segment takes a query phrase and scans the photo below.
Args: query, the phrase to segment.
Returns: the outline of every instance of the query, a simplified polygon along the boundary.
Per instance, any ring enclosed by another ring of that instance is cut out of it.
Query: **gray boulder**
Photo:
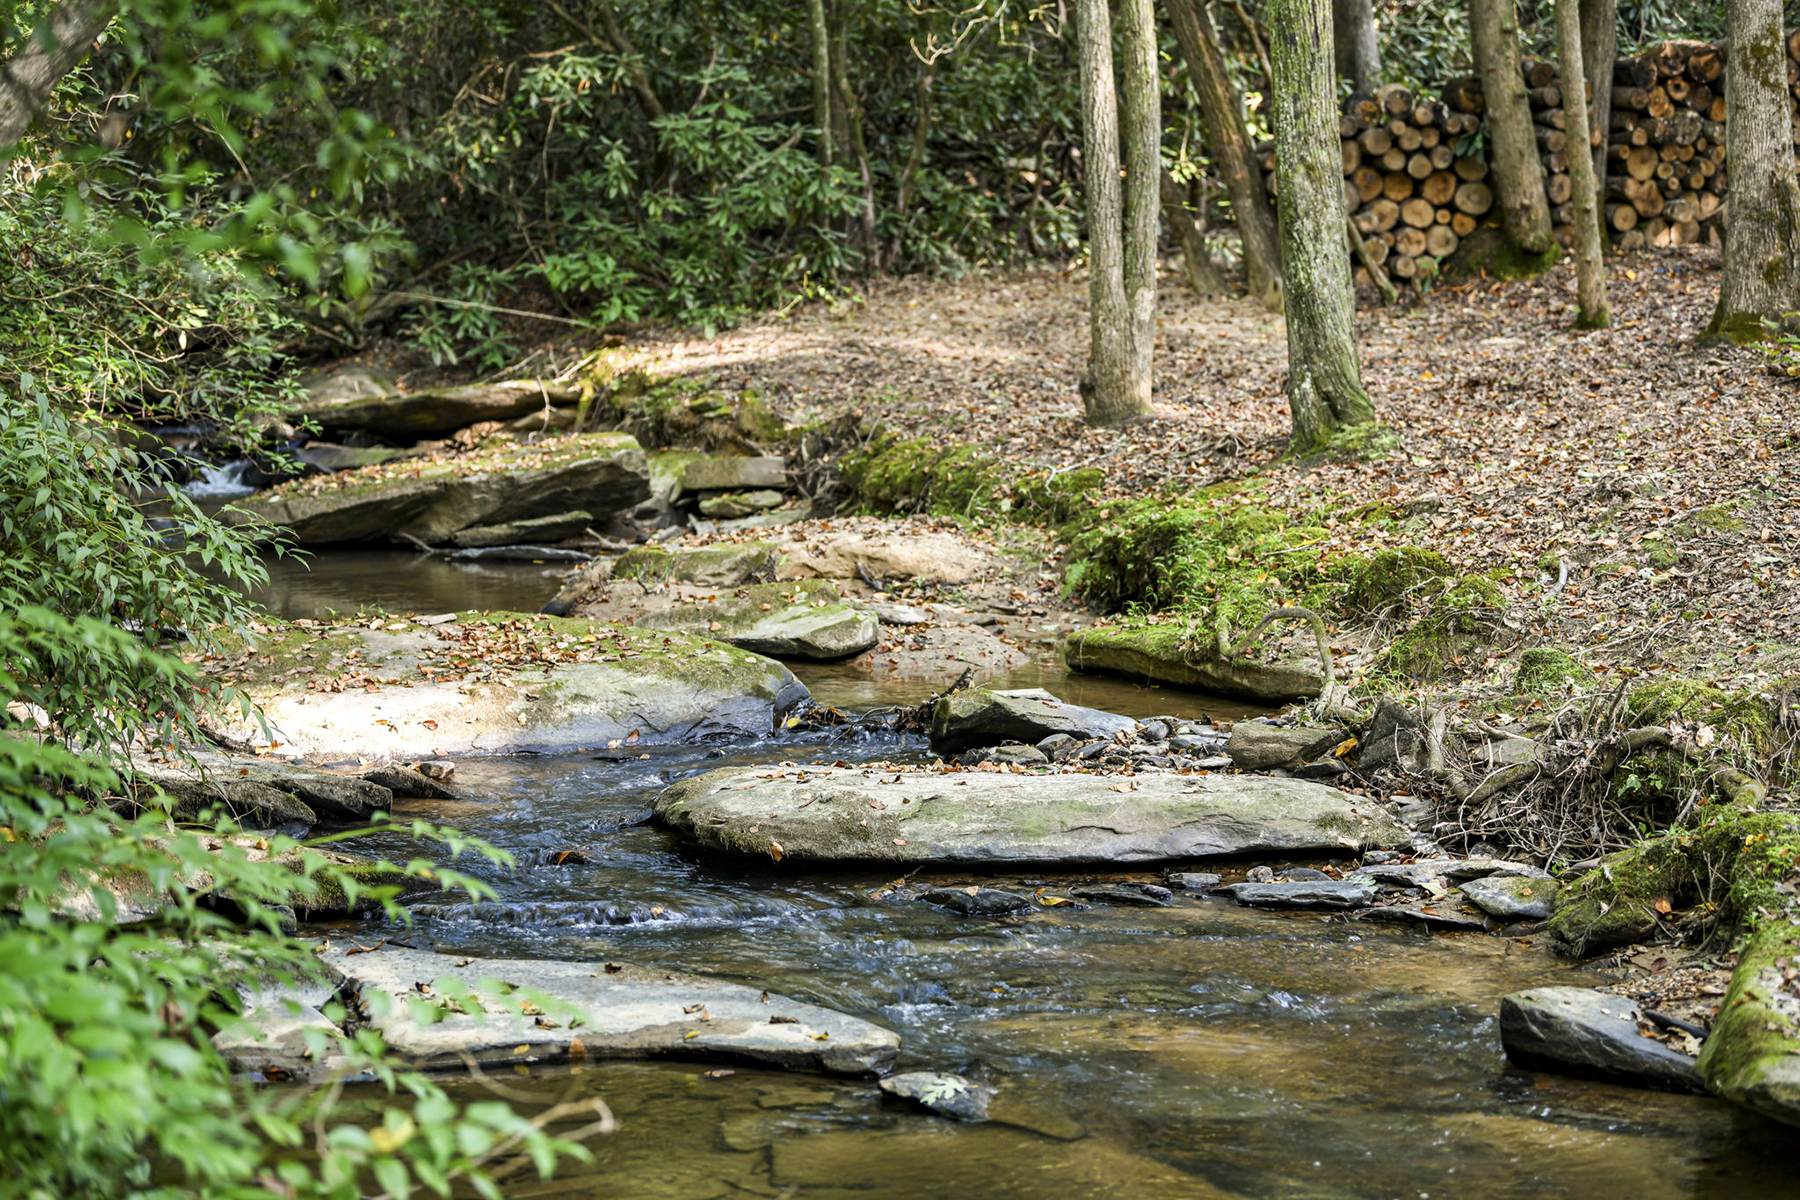
[[[1548,921],[1554,906],[1558,886],[1553,880],[1520,876],[1490,876],[1463,883],[1459,889],[1477,907],[1487,914],[1505,921]]]
[[[933,749],[944,754],[975,747],[1015,742],[1032,745],[1058,733],[1081,740],[1111,737],[1137,726],[1131,718],[1063,702],[1040,690],[998,691],[972,688],[940,699],[931,713],[930,735]]]
[[[1305,763],[1328,751],[1343,740],[1343,734],[1335,728],[1298,726],[1283,727],[1257,722],[1238,722],[1232,729],[1224,751],[1234,765],[1243,770],[1266,770]]]
[[[319,956],[326,969],[369,1010],[369,1025],[401,1060],[425,1069],[457,1069],[469,1058],[511,1066],[592,1058],[665,1058],[744,1061],[785,1069],[857,1076],[883,1075],[892,1069],[900,1041],[893,1032],[851,1016],[750,987],[672,971],[599,962],[460,958],[407,949],[385,949],[364,953],[333,946]]]
[[[1349,909],[1369,904],[1374,898],[1373,890],[1364,885],[1346,881],[1295,880],[1227,885],[1216,890],[1247,906],[1304,909]]]
[[[186,750],[183,761],[156,762],[140,753],[133,756],[133,772],[139,778],[197,806],[212,801],[221,802],[229,811],[265,814],[266,819],[312,821],[320,817],[333,821],[358,823],[367,821],[374,813],[391,807],[394,792],[374,781],[316,770],[274,759],[235,756],[202,749]],[[283,805],[266,792],[277,791],[297,801],[299,806]]]
[[[1316,784],[1257,776],[1143,776],[1131,779],[1094,775],[903,772],[891,776],[873,768],[763,767],[723,768],[675,783],[654,804],[655,818],[700,845],[725,851],[801,861],[1089,863],[1158,861],[1234,854],[1313,851],[1327,853],[1405,844],[1405,835],[1375,803]]]
[[[1629,998],[1584,988],[1547,986],[1505,996],[1500,1007],[1500,1035],[1508,1056],[1523,1066],[1678,1091],[1702,1091],[1696,1060],[1638,1032],[1639,1007]]]
[[[769,488],[746,492],[728,493],[703,499],[699,503],[699,510],[704,516],[720,519],[733,519],[747,517],[757,513],[779,508],[785,500],[783,493]]]
[[[1171,887],[1187,891],[1205,892],[1222,884],[1222,876],[1215,873],[1199,872],[1176,872],[1165,877]]]
[[[879,1086],[883,1092],[909,1102],[936,1114],[964,1122],[980,1122],[988,1119],[989,1106],[996,1093],[996,1089],[973,1082],[960,1075],[921,1071],[893,1075],[881,1080]]]

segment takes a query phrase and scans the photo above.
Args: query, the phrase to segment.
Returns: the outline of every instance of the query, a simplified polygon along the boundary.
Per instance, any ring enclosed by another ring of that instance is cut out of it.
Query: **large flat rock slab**
[[[1374,803],[1312,782],[1252,776],[1142,775],[1133,778],[1078,774],[1045,775],[764,766],[720,769],[676,783],[659,796],[654,813],[664,824],[706,847],[752,855],[808,861],[1055,863],[1138,862],[1266,852],[1338,853],[1406,844],[1406,834]]]
[[[803,685],[781,663],[704,637],[535,615],[465,613],[433,625],[393,618],[335,624],[312,622],[271,629],[247,645],[243,657],[213,667],[260,706],[274,740],[292,754],[330,758],[407,759],[691,741],[715,735],[768,737],[784,714],[809,695]],[[272,740],[255,720],[240,720],[226,732],[257,745]]]
[[[322,963],[369,1008],[371,1027],[404,1059],[425,1069],[462,1067],[465,1055],[480,1061],[525,1064],[585,1058],[667,1058],[746,1061],[792,1070],[856,1076],[882,1075],[893,1069],[899,1037],[888,1029],[848,1015],[747,986],[676,972],[611,963],[453,957],[408,949],[384,949],[363,953],[338,945],[321,954]],[[457,998],[467,989],[477,1002]],[[515,1011],[528,996],[526,1011]]]
[[[300,544],[332,544],[403,535],[431,543],[449,542],[458,532],[578,511],[605,515],[634,505],[649,495],[648,468],[644,453],[634,438],[622,433],[594,433],[525,444],[508,443],[447,459],[396,462],[293,480],[245,499],[226,515],[231,520],[285,530]]]
[[[1227,659],[1190,635],[1183,620],[1169,620],[1162,624],[1153,619],[1077,630],[1069,635],[1064,648],[1065,661],[1072,670],[1120,676],[1132,680],[1248,698],[1266,703],[1279,703],[1319,695],[1324,681],[1315,659],[1291,656],[1270,663],[1244,658]]]

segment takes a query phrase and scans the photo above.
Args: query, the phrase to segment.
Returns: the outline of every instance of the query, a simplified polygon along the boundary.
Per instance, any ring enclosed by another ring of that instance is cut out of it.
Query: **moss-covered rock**
[[[1658,930],[1661,915],[1697,908],[1727,924],[1753,928],[1782,918],[1793,909],[1796,884],[1800,886],[1800,813],[1758,811],[1730,805],[1704,805],[1695,821],[1607,857],[1602,865],[1563,887],[1549,928],[1554,937],[1580,955],[1643,939]]]
[[[845,456],[839,466],[848,493],[864,507],[883,512],[927,512],[935,515],[990,518],[1002,516],[1059,525],[1067,523],[1091,507],[1104,487],[1105,473],[1096,467],[1054,473],[1013,463],[978,447],[923,438],[901,438],[887,433]]]
[[[1453,577],[1455,572],[1448,560],[1439,552],[1412,546],[1382,548],[1367,555],[1350,555],[1332,562],[1329,581],[1338,587],[1336,602],[1346,612],[1359,615],[1374,615],[1389,612],[1402,606],[1421,589]]]
[[[1748,1106],[1789,1125],[1800,1125],[1800,989],[1795,980],[1800,971],[1800,921],[1784,920],[1766,925],[1743,949],[1716,1023],[1703,1046],[1698,1065],[1707,1086],[1721,1097]]]
[[[1642,685],[1631,690],[1626,700],[1629,718],[1638,725],[1666,725],[1677,721],[1709,724],[1741,751],[1759,758],[1778,748],[1775,716],[1768,698],[1750,691],[1732,692],[1692,679],[1668,679]]]
[[[1490,645],[1497,639],[1506,605],[1505,596],[1492,581],[1475,575],[1459,579],[1430,600],[1422,614],[1386,648],[1378,660],[1376,674],[1413,681],[1439,679],[1453,672],[1471,652]]]
[[[1564,650],[1554,647],[1535,647],[1523,651],[1519,658],[1515,675],[1515,691],[1520,694],[1537,695],[1559,693],[1569,689],[1583,688],[1592,682],[1594,674]]]

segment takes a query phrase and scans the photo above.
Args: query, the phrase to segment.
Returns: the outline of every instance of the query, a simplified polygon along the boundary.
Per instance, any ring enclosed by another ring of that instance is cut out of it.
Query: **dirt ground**
[[[794,422],[851,410],[910,433],[978,444],[1025,462],[1104,467],[1113,494],[1131,497],[1259,474],[1276,500],[1293,505],[1417,502],[1430,515],[1404,539],[1432,544],[1469,571],[1513,567],[1515,616],[1534,639],[1584,647],[1596,668],[1695,671],[1722,684],[1747,683],[1800,668],[1800,381],[1771,373],[1759,351],[1699,342],[1717,295],[1717,251],[1692,246],[1611,260],[1612,330],[1573,332],[1574,278],[1566,266],[1525,284],[1484,280],[1438,290],[1410,310],[1363,309],[1356,325],[1365,378],[1381,419],[1402,437],[1402,450],[1382,460],[1306,466],[1280,461],[1287,429],[1284,322],[1250,303],[1200,303],[1165,272],[1158,331],[1156,418],[1121,432],[1084,425],[1075,386],[1086,350],[1086,282],[1079,273],[1046,271],[951,281],[912,279],[879,282],[854,303],[814,305],[705,338],[670,332],[631,339],[646,365],[661,373],[706,376],[725,389],[757,388]],[[1382,534],[1348,521],[1332,531],[1343,547],[1371,548]]]

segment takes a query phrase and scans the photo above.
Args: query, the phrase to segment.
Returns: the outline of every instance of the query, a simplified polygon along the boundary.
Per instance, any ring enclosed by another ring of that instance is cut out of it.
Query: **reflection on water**
[[[871,1083],[806,1079],[744,1068],[716,1077],[710,1064],[608,1064],[510,1081],[553,1102],[567,1088],[602,1096],[620,1116],[619,1132],[594,1144],[598,1159],[549,1184],[509,1182],[507,1197],[974,1197],[1649,1197],[1794,1195],[1789,1132],[1707,1098],[1671,1096],[1513,1072],[1502,1061],[1493,1018],[1499,996],[1526,986],[1593,979],[1529,942],[1419,932],[1243,909],[1225,901],[1183,897],[1169,910],[1058,907],[1004,920],[963,919],[883,890],[895,881],[864,870],[821,871],[704,857],[645,822],[650,801],[666,781],[715,766],[764,761],[917,757],[923,748],[890,739],[814,739],[733,749],[662,748],[620,763],[576,758],[471,761],[458,769],[471,801],[406,806],[512,849],[517,868],[462,864],[492,882],[500,899],[477,904],[420,896],[413,930],[361,925],[356,936],[401,935],[452,953],[622,960],[714,974],[841,1009],[895,1028],[903,1038],[902,1066],[961,1070],[1002,1087],[995,1125],[959,1126],[890,1106]],[[1000,886],[1059,891],[1087,876],[1036,873],[983,878]],[[915,874],[908,886],[970,883],[958,870]],[[556,850],[584,849],[587,865],[555,865]]]
[[[568,564],[530,563],[453,563],[437,557],[386,550],[312,550],[301,555],[267,559],[270,580],[250,597],[283,618],[323,618],[335,613],[352,614],[364,607],[395,613],[431,613],[468,610],[535,611],[555,595]]]

